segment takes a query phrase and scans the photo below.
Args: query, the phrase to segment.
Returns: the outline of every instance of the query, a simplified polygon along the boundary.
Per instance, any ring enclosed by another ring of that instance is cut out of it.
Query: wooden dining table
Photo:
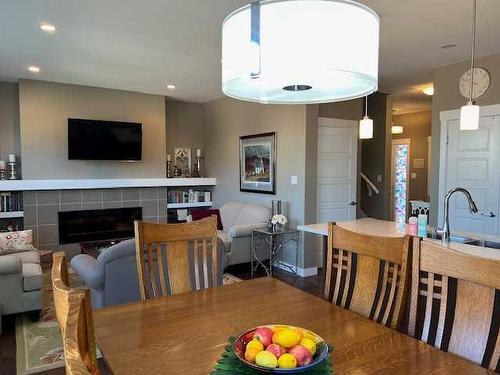
[[[487,370],[473,363],[430,346],[352,312],[345,310],[275,279],[267,277],[245,281],[213,289],[176,295],[138,303],[114,306],[96,310],[94,314],[95,331],[98,345],[108,367],[115,375],[148,374],[195,374],[210,374],[228,342],[228,338],[256,326],[268,324],[286,324],[307,328],[322,336],[333,348],[333,372],[339,374],[485,374]]]

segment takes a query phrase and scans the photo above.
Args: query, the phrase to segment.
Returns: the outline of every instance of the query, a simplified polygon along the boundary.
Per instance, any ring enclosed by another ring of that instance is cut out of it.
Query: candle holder
[[[5,169],[0,169],[0,180],[5,180],[6,178],[5,173]]]
[[[11,180],[15,180],[17,179],[16,172],[15,166],[16,168],[16,163],[14,162],[9,162],[10,171],[10,175],[9,179]]]
[[[171,170],[172,163],[171,161],[167,161],[167,165],[166,174],[167,178],[171,178],[173,177],[172,172],[172,168]]]
[[[200,157],[197,157],[197,161],[193,166],[193,168],[191,176],[197,178],[201,177],[200,170]]]

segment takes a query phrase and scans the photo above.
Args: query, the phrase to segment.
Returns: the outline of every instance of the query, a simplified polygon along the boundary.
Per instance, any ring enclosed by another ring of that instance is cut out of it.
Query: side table
[[[267,275],[272,276],[272,268],[275,263],[277,263],[281,266],[289,269],[293,274],[297,275],[299,244],[299,231],[295,229],[288,229],[273,231],[266,228],[252,230],[251,243],[251,278],[259,265],[263,267],[267,274]],[[295,243],[295,262],[294,266],[275,259],[280,255],[287,244],[293,242]],[[265,259],[261,259],[258,257],[256,248],[263,243],[268,248],[269,260],[269,268],[264,262]],[[260,239],[262,242],[258,243]]]

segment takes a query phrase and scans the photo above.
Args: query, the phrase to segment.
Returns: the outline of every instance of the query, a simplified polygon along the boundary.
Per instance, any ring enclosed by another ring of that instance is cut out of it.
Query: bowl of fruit
[[[329,351],[328,346],[324,340],[317,334],[309,330],[299,327],[284,325],[265,325],[246,331],[236,338],[233,347],[235,354],[245,365],[263,372],[285,374],[301,372],[314,367],[323,362],[328,356]]]

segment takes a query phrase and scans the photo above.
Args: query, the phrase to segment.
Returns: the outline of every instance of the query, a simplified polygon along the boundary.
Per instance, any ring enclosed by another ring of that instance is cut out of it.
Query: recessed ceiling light
[[[167,87],[167,89],[172,90],[176,88],[176,86],[171,84],[168,84]]]
[[[430,87],[426,87],[422,89],[422,92],[426,95],[432,96],[434,93],[434,87],[432,86],[428,86]]]
[[[37,73],[40,72],[40,67],[33,65],[32,65],[28,67],[28,70],[33,73]]]
[[[441,46],[442,49],[446,49],[455,48],[456,46],[456,44],[445,44]]]
[[[56,31],[56,27],[53,25],[49,23],[42,23],[40,26],[40,28],[41,30],[46,32],[51,33]]]

